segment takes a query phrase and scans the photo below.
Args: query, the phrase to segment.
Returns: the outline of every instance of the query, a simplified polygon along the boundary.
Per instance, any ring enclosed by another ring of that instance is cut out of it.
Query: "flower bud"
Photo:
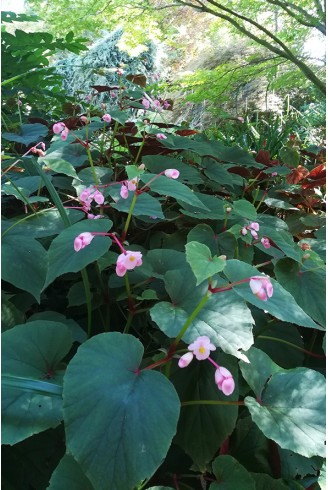
[[[181,357],[178,362],[178,366],[181,368],[184,368],[188,366],[191,362],[193,358],[193,354],[192,352],[188,352]]]

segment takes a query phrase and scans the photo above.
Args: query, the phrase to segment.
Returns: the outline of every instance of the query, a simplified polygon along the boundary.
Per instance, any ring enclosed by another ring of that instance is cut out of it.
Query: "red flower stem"
[[[220,369],[220,367],[214,360],[209,357],[207,359],[218,369]]]
[[[229,285],[216,288],[212,288],[210,285],[208,288],[208,290],[212,293],[216,293],[225,291],[233,289],[233,286],[250,281],[250,278],[246,278],[248,279],[245,279],[231,283]]]
[[[114,240],[119,247],[121,249],[122,253],[126,254],[126,250],[124,248],[121,244],[117,237],[116,237],[114,233],[96,232],[89,232],[93,235],[104,236],[108,236]]]

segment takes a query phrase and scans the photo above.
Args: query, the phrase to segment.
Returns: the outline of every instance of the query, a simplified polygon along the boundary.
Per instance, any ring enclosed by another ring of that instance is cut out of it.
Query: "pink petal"
[[[190,352],[188,352],[181,357],[178,362],[178,366],[181,368],[184,368],[188,366],[192,360],[193,358],[193,354]]]
[[[232,377],[230,378],[228,378],[223,381],[221,389],[223,393],[227,396],[231,395],[233,392],[235,388],[235,383]]]

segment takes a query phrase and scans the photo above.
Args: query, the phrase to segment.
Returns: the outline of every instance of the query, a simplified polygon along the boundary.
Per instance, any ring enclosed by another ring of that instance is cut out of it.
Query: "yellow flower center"
[[[132,263],[135,259],[135,257],[134,256],[130,256],[129,259]]]
[[[205,352],[205,348],[203,346],[199,348],[199,352],[202,354],[206,353]]]

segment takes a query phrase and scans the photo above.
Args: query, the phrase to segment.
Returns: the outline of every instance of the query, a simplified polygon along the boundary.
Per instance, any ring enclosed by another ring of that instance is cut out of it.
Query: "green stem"
[[[175,339],[171,347],[171,349],[177,346],[180,341],[193,321],[204,306],[207,302],[211,295],[208,290],[205,295],[200,301],[194,310],[188,318],[182,328],[178,335]]]
[[[260,339],[270,340],[282,343],[301,351],[313,357],[321,358],[325,358],[326,356],[313,353],[314,352],[305,349],[292,343],[282,339],[269,336],[258,335],[257,338]]]
[[[129,312],[125,327],[124,326],[123,333],[126,334],[129,332],[131,324],[132,324],[133,317],[134,315],[130,312]]]
[[[99,183],[95,170],[92,158],[91,152],[89,148],[87,148],[87,153],[90,165],[95,183],[98,187]]]
[[[190,400],[192,401],[181,402],[181,407],[185,406],[200,405],[219,405],[234,406],[238,405],[239,406],[243,406],[245,405],[244,401],[224,401],[204,400]]]
[[[138,195],[138,192],[136,191],[133,197],[126,221],[122,235],[122,241],[124,241],[126,237],[131,219],[132,217],[132,213],[136,203]]]
[[[88,320],[87,325],[87,334],[90,339],[92,327],[92,315],[91,300],[90,285],[88,275],[86,269],[82,269],[81,272],[83,282],[84,286],[86,299],[87,309],[87,316]]]

